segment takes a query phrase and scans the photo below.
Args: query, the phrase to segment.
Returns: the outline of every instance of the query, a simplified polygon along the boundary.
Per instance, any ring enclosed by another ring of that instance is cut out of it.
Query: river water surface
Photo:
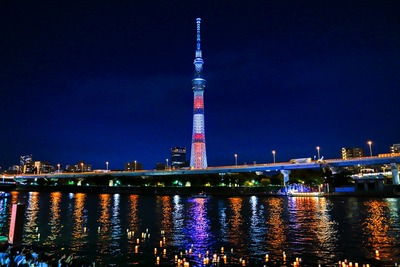
[[[344,260],[372,266],[393,266],[400,261],[400,218],[399,214],[400,198],[313,197],[257,197],[259,196],[194,198],[186,196],[141,196],[137,195],[66,193],[12,192],[12,198],[0,199],[0,234],[7,235],[11,213],[12,203],[20,202],[26,205],[24,228],[24,242],[41,248],[56,259],[65,253],[74,252],[87,262],[95,262],[97,266],[177,266],[176,261],[183,260],[190,262],[190,266],[217,266],[212,261],[214,256],[218,261],[220,266],[272,266],[291,265],[298,258],[302,266],[332,266]]]

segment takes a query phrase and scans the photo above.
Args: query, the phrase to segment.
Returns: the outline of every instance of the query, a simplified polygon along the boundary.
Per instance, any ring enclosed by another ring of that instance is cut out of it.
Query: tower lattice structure
[[[190,166],[196,169],[202,169],[207,168],[207,161],[205,139],[204,107],[204,90],[206,82],[202,76],[203,69],[203,65],[202,52],[200,46],[200,29],[201,19],[197,17],[196,21],[197,27],[197,49],[196,49],[194,62],[195,68],[195,73],[194,78],[192,81],[192,87],[194,94],[193,122],[192,140],[191,153]]]

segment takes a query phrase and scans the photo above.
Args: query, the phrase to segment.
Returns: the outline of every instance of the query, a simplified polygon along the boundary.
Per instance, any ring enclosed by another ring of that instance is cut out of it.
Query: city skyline
[[[322,3],[316,0],[306,3],[245,3],[241,1],[188,3],[132,3],[128,0],[117,3],[56,3],[41,1],[40,3],[4,2],[0,4],[3,40],[0,44],[0,98],[2,102],[2,124],[0,165],[3,169],[18,162],[20,155],[33,154],[34,159],[48,161],[52,164],[73,164],[81,160],[101,169],[108,161],[110,168],[122,168],[125,162],[141,162],[147,170],[170,157],[170,147],[190,147],[193,110],[193,93],[189,85],[193,76],[193,52],[195,37],[194,20],[202,17],[202,45],[206,68],[207,92],[204,97],[208,166],[250,163],[262,163],[314,156],[318,153],[326,158],[340,158],[341,147],[360,147],[369,152],[368,141],[372,141],[372,154],[389,153],[391,145],[400,142],[398,121],[399,114],[400,57],[399,46],[400,19],[398,3],[365,3],[357,1],[350,3]]]

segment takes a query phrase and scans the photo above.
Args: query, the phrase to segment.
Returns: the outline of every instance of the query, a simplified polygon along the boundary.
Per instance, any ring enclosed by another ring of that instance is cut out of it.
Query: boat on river
[[[319,197],[323,196],[323,192],[302,192],[294,190],[289,190],[287,193],[288,196],[293,197]]]
[[[204,192],[201,192],[197,194],[192,194],[191,197],[194,198],[207,198],[211,197]]]

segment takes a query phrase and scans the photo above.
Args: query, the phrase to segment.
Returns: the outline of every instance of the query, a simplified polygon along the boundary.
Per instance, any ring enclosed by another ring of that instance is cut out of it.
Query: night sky
[[[82,160],[96,168],[104,168],[107,160],[111,169],[122,169],[125,162],[137,160],[147,169],[153,169],[157,162],[165,163],[165,159],[170,157],[170,148],[176,146],[187,147],[189,160],[192,132],[193,94],[191,83],[194,73],[194,60],[196,45],[196,18],[200,16],[204,74],[207,83],[204,94],[205,108],[205,125],[208,166],[234,165],[234,153],[238,154],[238,164],[273,162],[271,150],[276,150],[276,161],[287,161],[292,158],[311,157],[317,154],[316,145],[324,158],[340,158],[341,147],[362,147],[369,154],[367,141],[371,139],[373,154],[388,153],[391,145],[400,142],[400,1],[394,1],[191,1],[27,1],[1,0],[0,5],[0,97],[1,104],[0,165],[4,170],[13,164],[18,164],[20,155],[32,154],[34,160],[48,161],[52,164],[74,164]]]

